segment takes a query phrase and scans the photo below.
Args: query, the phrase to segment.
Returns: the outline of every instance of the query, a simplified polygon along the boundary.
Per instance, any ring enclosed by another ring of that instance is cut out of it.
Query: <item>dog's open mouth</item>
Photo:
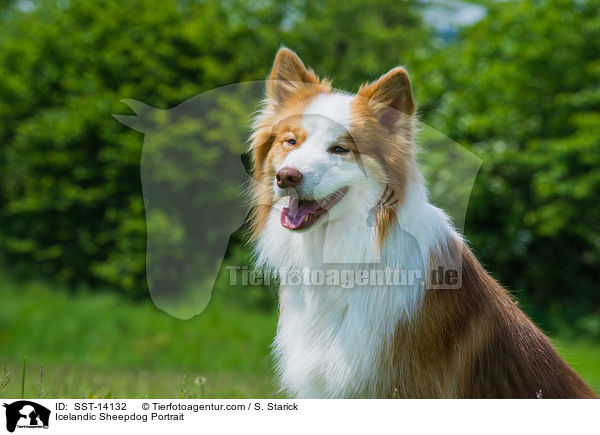
[[[290,200],[288,206],[283,208],[280,219],[282,226],[291,230],[297,230],[309,228],[315,223],[336,204],[341,200],[348,190],[348,187],[344,187],[325,198],[318,200],[312,200],[300,198],[294,196],[290,196]]]

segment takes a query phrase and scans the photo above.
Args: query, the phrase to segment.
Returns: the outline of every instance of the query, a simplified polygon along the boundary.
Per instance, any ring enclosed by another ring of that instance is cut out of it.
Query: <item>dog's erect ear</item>
[[[358,92],[358,96],[369,100],[369,107],[374,110],[379,118],[380,123],[384,126],[391,129],[396,128],[405,114],[411,117],[415,114],[416,106],[412,94],[410,80],[408,74],[404,68],[397,67],[382,76],[375,82],[361,87]]]
[[[319,79],[312,70],[308,70],[297,55],[292,51],[286,48],[282,48],[277,52],[267,86],[267,97],[271,103],[277,106],[282,104],[292,95],[300,90],[305,84],[316,85],[320,83]]]

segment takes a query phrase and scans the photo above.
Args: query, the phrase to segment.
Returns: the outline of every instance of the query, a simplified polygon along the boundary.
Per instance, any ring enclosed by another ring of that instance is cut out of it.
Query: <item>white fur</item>
[[[303,117],[303,125],[308,133],[306,142],[288,155],[283,165],[298,168],[304,174],[303,185],[318,198],[327,196],[344,186],[349,186],[349,192],[329,213],[309,229],[301,232],[290,231],[280,224],[280,213],[288,198],[274,185],[274,191],[282,200],[272,210],[267,223],[257,242],[256,252],[259,265],[277,269],[354,269],[377,268],[403,269],[423,267],[432,252],[439,248],[441,241],[457,236],[444,213],[429,203],[425,186],[419,175],[413,176],[398,214],[398,221],[379,251],[374,227],[367,225],[369,213],[382,195],[385,183],[375,176],[377,163],[371,159],[364,159],[364,171],[351,159],[345,160],[326,151],[349,126],[351,97],[342,93],[320,97],[307,107]],[[312,285],[287,285],[280,290],[281,313],[274,348],[282,388],[295,397],[373,397],[391,393],[392,386],[386,384],[386,349],[399,322],[408,322],[420,303],[424,292],[422,282],[398,287],[387,286],[344,288],[340,286]]]
[[[341,94],[335,94],[331,96],[321,96],[315,99],[305,110],[301,124],[308,133],[306,141],[298,148],[290,152],[278,169],[285,167],[291,167],[299,170],[303,175],[302,189],[298,193],[321,198],[325,197],[339,189],[359,174],[360,168],[354,163],[345,165],[341,157],[327,152],[328,148],[335,143],[336,139],[342,135],[349,129],[350,119],[350,103],[352,96]],[[276,192],[286,196],[288,192],[280,191],[273,179],[273,186]]]

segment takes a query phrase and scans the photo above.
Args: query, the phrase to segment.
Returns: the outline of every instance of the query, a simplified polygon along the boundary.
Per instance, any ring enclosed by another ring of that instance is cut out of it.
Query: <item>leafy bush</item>
[[[352,85],[406,59],[402,53],[427,40],[417,12],[421,4],[409,1],[398,8],[393,0],[377,0],[367,7],[357,0],[336,4],[269,0],[258,3],[246,1],[132,1],[74,2],[39,0],[26,13],[17,8],[22,2],[10,2],[0,10],[3,37],[0,41],[0,144],[0,242],[4,260],[13,272],[24,275],[42,275],[74,285],[115,287],[141,296],[147,293],[145,269],[146,227],[140,181],[141,135],[119,124],[109,114],[128,111],[118,100],[129,97],[159,108],[168,109],[200,93],[225,84],[266,78],[276,49],[283,43],[298,49],[313,67],[341,77],[340,85]],[[230,151],[236,161],[244,144],[235,144]]]
[[[546,326],[556,326],[556,318],[571,319],[584,313],[597,311],[600,306],[597,278],[600,267],[600,173],[597,169],[600,165],[600,1],[490,2],[485,20],[463,30],[455,43],[425,66],[418,80],[428,91],[423,109],[428,122],[481,157],[483,164],[472,194],[466,224],[467,235],[480,258],[500,281],[517,291],[517,296],[538,319],[543,319]]]
[[[338,80],[333,85],[351,90],[400,63],[409,67],[423,120],[480,156],[484,161],[473,191],[465,227],[474,250],[499,280],[515,290],[533,316],[552,327],[555,318],[568,319],[599,310],[600,298],[595,280],[600,266],[600,172],[600,93],[598,89],[600,69],[600,1],[563,1],[486,2],[487,17],[465,28],[448,44],[441,43],[420,21],[425,2],[398,2],[390,0],[331,2],[274,1],[140,1],[73,2],[40,0],[27,13],[18,9],[24,2],[5,2],[0,11],[3,37],[0,41],[0,252],[13,272],[24,275],[42,275],[74,285],[114,287],[136,295],[146,294],[145,254],[146,224],[139,177],[142,135],[117,123],[109,114],[127,112],[119,99],[132,98],[166,110],[202,92],[222,85],[265,78],[277,48],[283,43],[297,50],[309,66]],[[248,251],[232,246],[232,265],[245,260]],[[245,145],[238,142],[225,150],[236,159]],[[264,306],[266,293],[257,292],[247,297]],[[161,221],[167,234],[171,231],[169,221]],[[182,236],[172,227],[173,238]]]

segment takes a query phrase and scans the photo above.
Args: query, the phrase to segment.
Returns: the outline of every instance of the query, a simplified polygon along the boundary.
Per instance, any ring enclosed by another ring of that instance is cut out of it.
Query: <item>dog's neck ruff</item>
[[[379,285],[359,286],[328,285],[322,282],[286,279],[280,290],[280,319],[274,345],[278,373],[284,390],[297,397],[374,397],[388,395],[389,385],[385,385],[388,358],[384,357],[399,322],[410,323],[424,296],[424,281],[407,282],[400,286]],[[296,233],[283,228],[279,222],[279,211],[274,206],[264,231],[255,246],[258,264],[289,275],[293,271],[306,277],[315,271],[359,274],[366,270],[421,270],[425,273],[431,256],[443,252],[449,241],[459,239],[445,213],[430,204],[424,184],[418,179],[411,182],[397,214],[397,222],[382,243],[378,244],[375,228],[367,224],[370,210],[377,205],[384,187],[375,183],[366,187],[361,196],[365,199],[342,218],[326,223],[308,233]]]

